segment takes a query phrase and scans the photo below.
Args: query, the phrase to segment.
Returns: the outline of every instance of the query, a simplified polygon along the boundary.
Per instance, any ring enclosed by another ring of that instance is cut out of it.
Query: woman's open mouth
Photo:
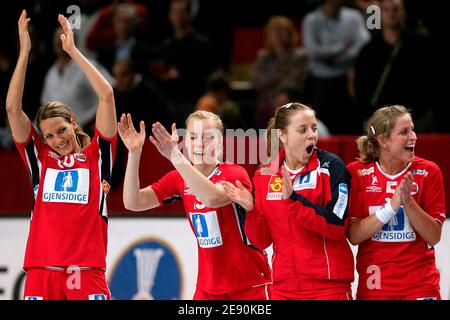
[[[314,150],[315,145],[313,144],[309,145],[306,147],[306,150],[307,154],[311,154]]]

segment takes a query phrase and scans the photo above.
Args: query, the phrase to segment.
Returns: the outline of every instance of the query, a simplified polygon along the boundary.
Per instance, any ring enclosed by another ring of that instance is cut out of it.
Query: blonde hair
[[[268,124],[267,131],[267,152],[272,161],[276,154],[272,154],[271,150],[272,146],[272,140],[271,133],[273,129],[278,129],[286,131],[289,124],[292,116],[299,111],[312,111],[315,116],[315,111],[310,107],[306,105],[297,102],[293,102],[284,105],[277,108],[275,112],[275,116],[271,118]],[[282,144],[278,136],[278,144],[279,148],[277,151],[281,148]]]
[[[356,141],[360,155],[358,159],[364,163],[368,163],[377,160],[379,156],[380,145],[379,147],[378,137],[383,137],[387,139],[389,138],[397,120],[401,116],[407,114],[411,115],[410,111],[402,105],[391,105],[382,107],[376,110],[369,119],[366,125],[366,135],[360,136]]]
[[[59,117],[65,119],[68,123],[72,124],[72,119],[76,119],[75,115],[72,112],[69,107],[60,102],[56,101],[50,101],[44,105],[39,108],[36,117],[36,121],[39,133],[42,139],[44,139],[40,126],[41,121],[52,118]],[[76,140],[81,149],[84,149],[90,142],[90,138],[75,121],[74,125],[74,132],[76,136]]]
[[[223,123],[220,117],[217,115],[211,112],[202,110],[197,110],[189,115],[185,123],[186,127],[187,127],[190,121],[193,120],[200,120],[211,119],[215,121],[216,123],[217,128],[223,135],[224,128]]]
[[[292,49],[296,47],[298,39],[298,35],[294,25],[291,20],[284,16],[277,15],[270,18],[266,25],[266,45],[270,52],[274,50],[274,45],[271,40],[270,35],[271,31],[277,31],[278,28],[284,28],[288,33],[289,38],[288,49]]]

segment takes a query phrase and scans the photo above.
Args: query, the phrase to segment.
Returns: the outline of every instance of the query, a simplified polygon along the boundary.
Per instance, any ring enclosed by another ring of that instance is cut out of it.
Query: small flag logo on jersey
[[[102,185],[104,193],[108,194],[107,193],[109,192],[110,188],[111,188],[109,183],[105,180],[103,180],[102,183]]]

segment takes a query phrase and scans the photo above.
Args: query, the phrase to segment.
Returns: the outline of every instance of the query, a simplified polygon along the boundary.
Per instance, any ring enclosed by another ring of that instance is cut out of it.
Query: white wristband
[[[389,201],[387,203],[378,210],[377,210],[375,214],[378,220],[384,224],[387,224],[391,219],[397,212],[393,210],[393,209]]]

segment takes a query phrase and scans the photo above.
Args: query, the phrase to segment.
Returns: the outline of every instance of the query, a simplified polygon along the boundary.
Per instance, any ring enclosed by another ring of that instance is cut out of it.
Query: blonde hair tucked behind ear
[[[379,156],[379,148],[378,137],[383,137],[387,139],[389,138],[395,125],[396,120],[401,116],[405,114],[410,114],[409,110],[403,106],[399,105],[391,105],[382,107],[375,111],[369,119],[366,126],[366,135],[360,136],[357,140],[357,145],[360,155],[359,160],[364,163],[368,163],[377,160]]]
[[[36,117],[36,121],[39,133],[44,139],[40,126],[41,121],[44,120],[56,117],[60,117],[65,119],[68,123],[72,123],[72,119],[76,118],[72,112],[69,107],[60,102],[56,101],[50,101],[44,105],[39,108]],[[90,138],[82,129],[76,122],[74,125],[74,130],[76,137],[77,142],[81,149],[84,149],[90,142]]]

